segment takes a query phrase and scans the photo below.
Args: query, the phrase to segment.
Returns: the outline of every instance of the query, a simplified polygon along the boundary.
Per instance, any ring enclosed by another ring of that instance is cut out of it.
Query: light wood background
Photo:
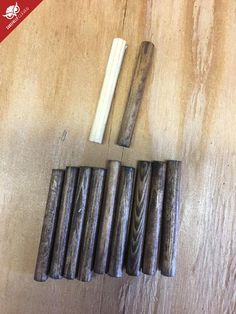
[[[226,314],[236,313],[236,90],[236,2],[232,0],[136,0],[66,1],[46,0],[0,45],[0,114],[1,118],[0,135],[0,312],[4,314],[13,313],[69,313],[92,314],[134,313],[187,314],[199,313]],[[183,159],[182,190],[177,275],[176,279],[142,276],[138,279],[126,276],[120,280],[98,275],[88,284],[63,280],[38,283],[32,281],[51,169],[68,165],[89,165],[104,166],[107,159],[119,159],[128,165],[135,165],[137,159]],[[156,47],[154,62],[148,81],[131,149],[123,149],[115,145],[138,49],[141,40],[152,40]],[[116,93],[103,145],[88,143],[88,138],[112,40],[116,36],[122,36],[129,44]]]

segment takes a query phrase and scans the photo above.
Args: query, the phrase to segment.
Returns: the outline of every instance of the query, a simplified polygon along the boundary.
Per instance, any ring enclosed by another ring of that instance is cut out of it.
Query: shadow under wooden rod
[[[130,88],[129,95],[119,132],[117,143],[118,145],[126,147],[130,147],[135,125],[140,107],[145,85],[149,70],[151,65],[154,50],[154,46],[152,42],[145,41],[141,43],[141,44],[137,61],[135,70],[133,76],[132,82]]]
[[[176,274],[176,265],[177,243],[178,215],[179,215],[179,191],[181,171],[181,162],[174,160],[167,161],[166,174],[166,179],[164,196],[163,213],[162,228],[161,247],[160,266],[161,274],[170,277],[174,277]]]
[[[46,281],[48,277],[48,274],[50,266],[50,261],[52,253],[53,244],[57,221],[58,213],[60,205],[61,195],[64,177],[64,170],[54,169],[52,171],[47,201],[43,223],[40,242],[39,246],[37,259],[34,277],[34,280],[39,281]]]

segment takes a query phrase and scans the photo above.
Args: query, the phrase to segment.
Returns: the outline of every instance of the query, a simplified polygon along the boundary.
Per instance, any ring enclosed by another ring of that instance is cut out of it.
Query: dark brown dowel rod
[[[99,215],[100,211],[104,185],[105,177],[105,169],[99,168],[93,168],[92,172],[89,195],[85,220],[85,226],[82,245],[81,252],[79,258],[78,279],[82,281],[88,282],[92,279],[93,265],[94,262],[95,244],[97,234],[97,230]]]
[[[63,276],[68,279],[75,279],[77,272],[78,257],[80,249],[81,243],[81,238],[82,232],[84,225],[84,220],[87,202],[89,186],[90,179],[91,173],[91,168],[87,167],[80,167],[74,203],[73,210],[71,225],[70,230],[67,250]]]
[[[39,281],[46,281],[48,277],[49,270],[54,238],[59,208],[64,177],[64,170],[53,169],[52,172],[47,201],[43,223],[40,242],[39,246],[37,259],[34,277],[34,280]]]
[[[66,170],[65,178],[63,187],[61,203],[58,220],[56,231],[55,239],[51,264],[50,271],[50,277],[56,279],[62,278],[65,259],[66,248],[68,236],[69,226],[71,215],[72,206],[75,193],[78,174],[78,167],[67,167]]]
[[[134,130],[135,125],[140,107],[141,102],[148,73],[152,60],[154,49],[154,45],[150,42],[145,41],[141,43],[141,44],[137,61],[129,93],[129,95],[121,125],[117,142],[118,145],[126,147],[130,146]]]
[[[135,170],[134,168],[122,166],[120,175],[119,186],[117,201],[117,207],[115,213],[113,228],[111,246],[111,251],[110,255],[109,264],[108,275],[115,277],[122,277],[123,273],[124,256],[126,251],[126,247],[128,231],[128,226],[129,218],[131,210],[132,198],[132,194],[134,182]]]
[[[107,262],[109,249],[110,245],[111,229],[113,220],[113,216],[115,205],[118,184],[120,168],[120,162],[114,160],[108,162],[107,175],[106,174],[105,188],[103,202],[101,210],[101,216],[99,222],[99,229],[96,250],[94,268],[94,273],[104,274],[107,269]]]
[[[147,214],[147,221],[145,234],[145,238],[143,260],[143,265],[142,269],[143,273],[150,275],[154,275],[157,271],[158,265],[160,246],[161,227],[162,213],[165,182],[166,162],[153,161],[152,164],[152,171],[150,192],[149,203]]]
[[[179,190],[181,170],[181,161],[169,160],[171,161],[167,161],[166,170],[166,179],[164,196],[163,213],[162,226],[161,247],[160,266],[161,274],[166,276],[173,277],[176,275],[176,262],[177,240],[178,219],[179,209]]]
[[[151,177],[151,162],[145,161],[139,161],[138,163],[133,204],[132,215],[131,219],[129,241],[127,254],[126,267],[126,271],[129,275],[138,276],[140,273],[142,258],[145,230],[146,214],[147,212],[149,193]]]

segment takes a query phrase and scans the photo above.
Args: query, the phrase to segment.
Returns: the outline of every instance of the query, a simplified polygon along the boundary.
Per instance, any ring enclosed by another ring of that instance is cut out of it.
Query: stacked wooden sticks
[[[124,267],[129,275],[137,276],[142,272],[153,276],[159,268],[164,276],[175,276],[176,270],[176,252],[179,200],[179,189],[181,165],[181,161],[169,161],[165,162],[155,161],[138,161],[135,180],[135,168],[123,166],[119,161],[109,161],[107,170],[102,168],[78,167],[68,167],[64,170],[53,170],[50,185],[34,277],[35,281],[46,281],[49,276],[55,279],[63,278],[72,279],[77,278],[82,281],[91,281],[93,272],[101,274],[107,273],[114,277],[122,277]]]

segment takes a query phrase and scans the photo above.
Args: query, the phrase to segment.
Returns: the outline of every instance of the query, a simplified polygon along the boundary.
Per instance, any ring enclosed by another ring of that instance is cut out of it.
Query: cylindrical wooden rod
[[[76,185],[78,174],[78,167],[66,167],[66,173],[63,187],[61,203],[58,220],[55,239],[51,264],[50,271],[50,277],[55,278],[53,279],[58,279],[62,278],[63,272],[68,235],[69,226],[73,201],[76,189]]]
[[[37,259],[34,277],[34,280],[39,281],[46,281],[48,277],[48,273],[50,265],[50,261],[52,252],[54,238],[57,220],[60,203],[62,189],[64,177],[64,170],[54,169],[52,171],[47,201],[43,223],[40,242],[39,246]]]
[[[134,168],[122,166],[121,169],[119,184],[116,213],[115,213],[113,230],[112,234],[111,249],[109,264],[108,275],[115,277],[122,277],[123,273],[124,255],[126,251],[126,247],[128,230],[128,225],[131,208],[132,202],[132,194],[134,182],[135,169]]]
[[[146,215],[148,204],[149,191],[150,187],[151,175],[151,162],[145,161],[138,161],[137,172],[135,188],[131,221],[130,229],[129,242],[127,256],[126,267],[126,271],[129,275],[138,276],[140,272],[142,258],[145,230]]]
[[[78,259],[80,249],[81,245],[81,238],[82,232],[84,225],[84,220],[87,202],[89,186],[90,179],[91,173],[91,168],[87,167],[79,167],[79,173],[75,198],[73,209],[73,213],[71,225],[70,230],[67,250],[63,276],[68,279],[74,279],[77,273]]]
[[[149,203],[147,214],[147,221],[145,235],[144,251],[143,260],[143,265],[142,270],[144,274],[152,275],[156,273],[158,267],[159,253],[160,247],[161,225],[163,201],[165,182],[166,162],[154,161],[152,164],[152,171],[150,192]]]
[[[106,272],[107,268],[108,254],[110,246],[111,229],[113,220],[113,216],[115,207],[116,197],[118,184],[120,169],[120,162],[113,160],[108,162],[107,176],[106,176],[104,196],[103,202],[101,210],[101,215],[99,223],[99,228],[97,244],[96,249],[94,269],[95,273],[103,274]]]
[[[162,228],[161,245],[160,266],[161,274],[167,276],[172,277],[176,275],[176,262],[177,240],[178,217],[179,211],[179,190],[181,170],[181,161],[169,160],[171,161],[167,161],[166,172],[166,179],[164,197],[163,211]]]
[[[92,171],[89,196],[88,201],[86,214],[85,221],[85,226],[81,251],[79,258],[78,279],[86,282],[92,280],[92,275],[94,258],[95,248],[95,243],[97,234],[97,230],[99,215],[100,211],[104,185],[105,175],[105,169],[98,168],[94,168]]]
[[[102,143],[105,129],[108,117],[110,110],[113,97],[115,90],[116,85],[121,67],[125,51],[127,47],[126,41],[120,38],[114,38],[113,41],[111,50],[102,87],[99,99],[95,116],[93,124],[89,138],[89,140],[98,143]]]
[[[154,48],[153,43],[145,41],[141,43],[141,48],[140,46],[139,54],[136,65],[130,89],[128,100],[125,111],[123,117],[119,133],[117,144],[125,147],[129,147],[132,139],[134,129],[138,114],[141,102],[148,73],[151,64]]]

